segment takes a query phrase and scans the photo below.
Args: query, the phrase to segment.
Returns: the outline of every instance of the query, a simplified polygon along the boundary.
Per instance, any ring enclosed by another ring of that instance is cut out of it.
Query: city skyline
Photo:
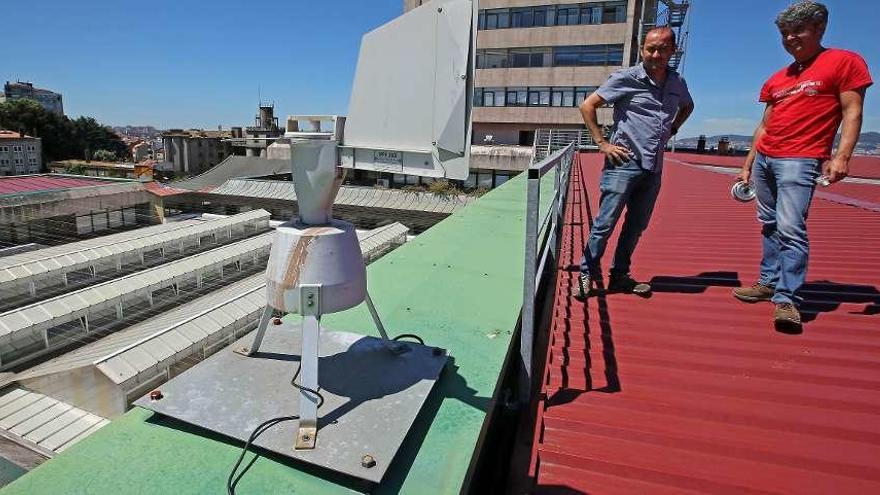
[[[0,76],[5,81],[25,80],[64,95],[66,113],[71,116],[90,115],[107,125],[151,125],[160,129],[197,127],[207,129],[249,124],[260,100],[274,102],[279,116],[298,113],[345,114],[362,34],[402,14],[402,2],[397,0],[363,3],[347,1],[293,6],[274,1],[258,12],[221,1],[211,10],[159,1],[149,12],[139,16],[124,6],[102,1],[84,5],[50,1],[49,9],[56,14],[38,27],[12,23],[0,36],[6,45],[17,48],[6,53]],[[756,96],[765,78],[791,60],[780,44],[772,18],[790,2],[748,0],[733,7],[728,3],[697,1],[692,6],[689,41],[683,69],[698,107],[680,135],[750,134],[762,110]],[[858,15],[871,5],[866,1],[825,1],[831,13],[825,45],[856,50],[866,59],[876,78],[880,49],[870,42],[871,16]],[[863,132],[880,131],[880,98],[875,98],[871,88],[866,99]]]

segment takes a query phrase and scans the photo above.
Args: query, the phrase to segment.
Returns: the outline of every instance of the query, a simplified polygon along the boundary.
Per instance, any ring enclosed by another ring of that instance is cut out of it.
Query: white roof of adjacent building
[[[115,305],[122,300],[124,296],[149,292],[190,276],[194,273],[221,263],[226,264],[256,252],[269,250],[274,232],[264,234],[223,246],[166,264],[48,299],[0,314],[0,341],[8,340],[18,333],[28,331],[34,332],[47,329],[60,324],[71,321],[98,307]]]
[[[16,387],[7,390],[0,398],[0,429],[4,430],[6,435],[27,446],[50,457],[62,451],[109,423],[107,419],[93,414],[48,396],[21,388]]]
[[[399,222],[395,222],[366,232],[358,233],[359,241],[364,258],[368,259],[372,258],[373,253],[383,250],[389,244],[401,238],[405,240],[405,236],[409,233],[409,228]]]
[[[261,290],[265,285],[265,275],[261,273],[241,280],[147,320],[129,327],[16,374],[6,376],[3,382],[21,381],[51,374],[70,371],[81,367],[96,365],[115,383],[122,383],[138,374],[149,370],[163,360],[167,360],[179,352],[178,359],[184,358],[189,350],[210,332],[204,331],[220,329],[213,322],[227,322],[262,308],[265,303],[265,294]]]
[[[438,213],[451,213],[473,202],[476,198],[463,195],[448,197],[439,196],[432,193],[367,187],[342,186],[333,205],[431,212]],[[209,192],[215,194],[296,201],[296,195],[293,182],[269,180],[245,179],[231,179]]]
[[[10,263],[7,259],[0,260],[0,292],[7,283],[17,284],[39,275],[51,276],[53,272],[66,272],[76,270],[129,253],[150,251],[181,242],[225,231],[246,223],[265,221],[268,227],[269,213],[264,210],[256,210],[231,216],[207,221],[173,223],[173,228],[145,233],[140,229],[127,232],[102,244],[91,243],[85,246],[66,246],[35,251],[16,256],[22,260],[17,263]]]
[[[95,366],[113,382],[131,388],[153,377],[160,368],[187,357],[210,341],[213,336],[239,321],[259,314],[265,305],[265,274],[261,273],[239,281],[145,321],[132,326],[16,374],[7,375],[0,385],[70,371],[87,366]],[[366,258],[371,245],[376,249],[406,233],[408,229],[401,224],[395,223],[359,234],[361,248]]]
[[[56,256],[73,251],[80,251],[86,249],[99,247],[108,244],[155,235],[161,233],[200,224],[203,221],[194,219],[145,227],[118,233],[40,249],[7,256],[0,258],[0,268],[16,265],[27,262]]]

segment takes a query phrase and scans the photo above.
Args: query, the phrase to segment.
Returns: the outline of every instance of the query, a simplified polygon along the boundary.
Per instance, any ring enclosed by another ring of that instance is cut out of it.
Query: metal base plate
[[[411,351],[396,356],[377,338],[342,332],[322,331],[320,340],[319,383],[325,402],[319,410],[317,441],[314,450],[294,450],[299,421],[290,421],[273,426],[255,441],[255,445],[282,455],[374,482],[380,482],[447,361],[446,352],[436,352],[435,348],[407,343]],[[285,324],[268,328],[261,350],[253,358],[234,353],[233,349],[251,345],[252,333],[160,387],[162,399],[152,401],[148,395],[135,401],[135,405],[245,442],[259,424],[271,418],[298,414],[300,394],[290,382],[299,365],[300,334],[298,325]]]

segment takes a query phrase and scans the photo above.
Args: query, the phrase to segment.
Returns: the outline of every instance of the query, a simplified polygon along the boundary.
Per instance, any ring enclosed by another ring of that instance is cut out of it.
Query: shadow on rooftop
[[[547,408],[572,402],[583,393],[591,392],[616,393],[622,390],[620,381],[613,337],[613,329],[608,307],[603,280],[596,280],[596,294],[582,301],[566,295],[561,299],[563,306],[560,310],[565,312],[567,317],[560,320],[563,327],[557,330],[557,337],[562,339],[561,345],[563,364],[560,368],[561,378],[561,387],[547,398]],[[574,257],[579,257],[583,247],[575,242],[587,238],[593,217],[584,174],[578,174],[576,186],[581,191],[571,191],[572,197],[569,201],[569,208],[573,208],[571,220],[568,224],[580,229],[580,235],[572,235],[562,241],[569,243],[567,251]],[[571,378],[570,373],[574,370],[583,373],[585,386],[580,389],[570,388]],[[593,371],[601,368],[604,378],[605,385],[595,388]],[[602,363],[594,363],[589,350],[597,348],[601,343]],[[584,365],[571,366],[572,352],[580,352]],[[590,320],[589,304],[595,304],[599,315],[599,321]],[[572,339],[583,340],[583,351],[572,351]],[[579,264],[563,265],[562,271],[579,272]],[[570,275],[570,288],[574,287],[575,277]],[[572,318],[576,312],[581,318]]]
[[[866,304],[862,311],[850,311],[850,313],[871,316],[880,314],[880,293],[876,286],[839,283],[826,280],[807,282],[803,287],[801,293],[804,300],[801,306],[802,320],[806,323],[814,320],[822,313],[828,313],[838,310],[841,304]],[[737,272],[716,271],[702,273],[692,276],[654,276],[650,282],[654,293],[681,293],[692,294],[703,293],[710,287],[738,287],[742,286]]]
[[[824,280],[819,280],[806,283],[801,290],[804,301],[801,307],[802,318],[804,322],[814,321],[819,314],[836,311],[843,304],[866,304],[861,312],[857,311],[849,313],[873,316],[880,314],[880,293],[876,286],[869,285],[847,284]]]
[[[381,484],[375,485],[370,482],[300,461],[253,446],[243,465],[249,469],[253,463],[265,459],[329,481],[351,490],[373,493],[398,493],[406,480],[437,413],[446,400],[453,399],[484,412],[493,404],[490,398],[479,396],[476,390],[468,386],[464,377],[459,374],[454,358],[450,356],[437,382],[429,394],[391,464]],[[241,442],[210,430],[156,413],[149,418],[146,422],[200,436],[238,448],[243,447]],[[333,421],[358,404],[323,413],[318,421],[323,424]],[[262,352],[257,355],[264,358],[298,362],[298,356]],[[337,381],[328,372],[318,376],[323,390],[326,382]],[[357,397],[352,397],[350,403],[369,400],[367,391]],[[239,452],[230,453],[230,468]],[[242,486],[247,486],[247,475],[242,480]],[[355,372],[349,376],[362,376]]]
[[[693,276],[664,276],[666,275],[654,276],[649,282],[652,288],[652,292],[659,293],[686,293],[690,294],[703,293],[710,287],[740,287],[742,284],[739,279],[738,272],[724,271],[712,271],[710,272],[703,272]]]

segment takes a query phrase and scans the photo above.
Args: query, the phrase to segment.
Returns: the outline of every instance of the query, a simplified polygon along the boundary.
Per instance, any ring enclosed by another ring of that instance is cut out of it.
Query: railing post
[[[525,207],[525,236],[523,298],[520,334],[520,350],[521,366],[519,376],[517,395],[521,405],[528,405],[531,398],[531,389],[534,374],[532,369],[535,339],[537,289],[547,264],[552,263],[554,270],[558,262],[558,253],[557,246],[561,231],[571,166],[576,148],[576,142],[573,138],[556,156],[548,157],[530,167],[527,172],[527,199]],[[540,214],[540,190],[542,177],[553,168],[554,192],[553,197],[545,216]],[[540,229],[545,226],[549,231],[544,233],[547,242],[539,246]],[[572,134],[563,132],[564,137]]]
[[[538,225],[540,192],[540,171],[531,168],[528,172],[526,213],[525,252],[522,317],[521,321],[520,350],[522,369],[520,376],[518,397],[521,404],[529,404],[532,376],[532,362],[535,320],[535,305]]]

